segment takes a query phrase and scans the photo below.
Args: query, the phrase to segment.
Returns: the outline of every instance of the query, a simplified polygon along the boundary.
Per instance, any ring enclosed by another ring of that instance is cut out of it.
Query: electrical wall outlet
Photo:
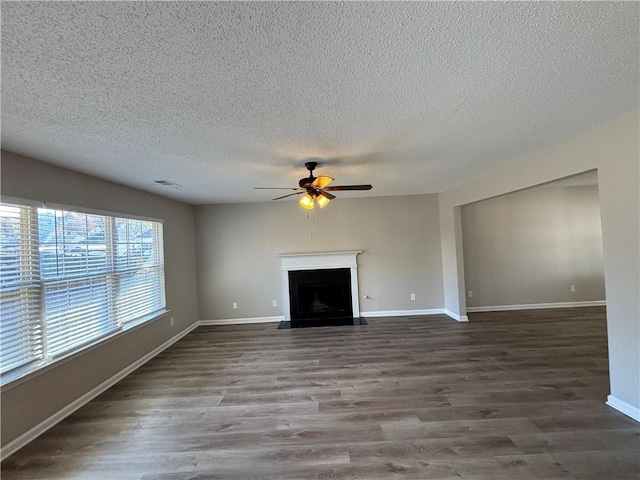
[[[468,297],[471,298],[473,297],[473,292],[472,290],[468,290]]]
[[[272,302],[272,306],[275,307],[277,307],[277,300],[274,299]]]
[[[576,291],[576,286],[574,285],[570,285],[570,292],[575,293]]]
[[[411,301],[415,301],[416,297],[415,293],[411,293],[410,297]]]
[[[175,324],[175,322],[174,317],[170,317],[170,326],[174,326]]]
[[[232,307],[233,309],[237,309],[238,307],[238,306],[237,302],[233,302]]]

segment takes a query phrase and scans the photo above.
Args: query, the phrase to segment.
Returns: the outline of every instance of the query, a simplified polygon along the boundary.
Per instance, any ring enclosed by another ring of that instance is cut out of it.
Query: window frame
[[[112,247],[107,246],[105,254],[109,256],[107,260],[108,266],[104,273],[105,281],[113,282],[109,288],[119,288],[121,276],[136,272],[146,274],[150,273],[159,286],[155,288],[156,299],[160,307],[124,322],[117,317],[117,296],[110,300],[113,312],[109,317],[101,316],[99,321],[105,325],[115,321],[116,328],[104,332],[70,348],[52,355],[47,352],[47,342],[45,311],[45,289],[57,283],[92,279],[91,273],[69,278],[44,279],[41,269],[39,252],[37,256],[37,281],[39,301],[38,309],[40,334],[44,352],[42,357],[8,370],[0,375],[0,389],[4,391],[62,364],[86,354],[143,326],[165,317],[170,312],[167,307],[164,237],[164,223],[162,219],[113,212],[67,205],[46,203],[21,198],[1,196],[0,203],[30,208],[36,217],[35,246],[38,253],[43,244],[38,233],[39,223],[39,209],[60,210],[72,213],[105,216],[105,222],[114,226],[119,219],[147,222],[152,222],[152,245],[154,261],[151,265],[141,265],[137,268],[129,268],[124,271],[116,267],[116,252],[113,247],[116,243],[115,228],[104,229],[105,242]]]

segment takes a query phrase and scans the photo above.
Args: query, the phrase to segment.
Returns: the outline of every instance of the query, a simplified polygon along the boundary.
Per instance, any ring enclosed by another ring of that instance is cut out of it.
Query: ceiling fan
[[[322,209],[336,196],[328,192],[338,191],[370,190],[373,185],[355,185],[329,186],[329,184],[335,180],[332,177],[324,176],[313,177],[313,170],[317,167],[317,162],[309,161],[304,164],[309,171],[309,176],[299,180],[299,187],[288,188],[286,187],[254,187],[254,189],[266,189],[293,190],[296,192],[271,199],[277,200],[291,196],[305,194],[298,203],[303,207],[310,210],[314,208],[314,199]]]

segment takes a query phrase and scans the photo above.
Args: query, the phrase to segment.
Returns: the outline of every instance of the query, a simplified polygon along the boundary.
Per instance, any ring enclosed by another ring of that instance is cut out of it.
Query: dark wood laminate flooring
[[[474,314],[466,325],[442,316],[369,319],[369,326],[357,326],[278,330],[275,324],[201,327],[2,463],[2,479],[147,480],[351,479],[620,480],[640,478],[640,425],[603,404],[609,392],[605,313],[603,307]]]

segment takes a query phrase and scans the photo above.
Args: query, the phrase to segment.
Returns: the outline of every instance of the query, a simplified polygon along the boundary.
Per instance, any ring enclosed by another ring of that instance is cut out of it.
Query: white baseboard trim
[[[244,324],[263,323],[278,322],[285,320],[284,316],[275,316],[271,317],[257,317],[241,318],[231,319],[209,320],[201,320],[197,323],[200,326],[229,325]]]
[[[384,317],[391,316],[389,317],[404,316],[415,316],[430,315],[443,314],[445,309],[422,309],[420,310],[400,310],[382,311],[378,311],[360,312],[360,317],[369,317],[373,318],[378,317]]]
[[[454,312],[447,310],[444,311],[445,314],[459,322],[468,322],[469,320],[468,316],[466,315],[460,315]]]
[[[229,319],[209,320],[201,320],[197,323],[202,326],[229,325],[261,323],[279,322],[285,320],[285,316],[275,316],[271,317],[256,317]],[[377,317],[384,317],[388,316],[392,317],[399,316],[413,316],[443,314],[445,309],[422,309],[420,310],[403,310],[381,311],[360,312],[361,317],[368,317],[372,318]]]
[[[286,320],[284,316],[274,316],[272,317],[254,317],[229,319],[207,320],[200,320],[197,325],[204,326],[231,325],[278,322]],[[419,310],[402,310],[378,311],[360,312],[361,317],[368,317],[372,318],[377,317],[385,317],[410,316],[433,315],[446,313],[444,309],[421,309]]]
[[[610,394],[607,398],[606,404],[611,407],[624,414],[630,417],[640,423],[640,409],[611,395]]]
[[[606,301],[602,300],[603,301],[590,301],[568,302],[543,303],[531,304],[502,305],[492,306],[467,307],[467,312],[471,313],[478,312],[506,311],[515,310],[549,309],[554,308],[568,308],[581,307],[602,306],[606,306]]]
[[[4,446],[0,454],[0,460],[4,460],[17,451],[64,419],[134,371],[160,353],[198,327],[198,321],[186,329],[180,332],[153,350],[119,372],[63,408]]]

